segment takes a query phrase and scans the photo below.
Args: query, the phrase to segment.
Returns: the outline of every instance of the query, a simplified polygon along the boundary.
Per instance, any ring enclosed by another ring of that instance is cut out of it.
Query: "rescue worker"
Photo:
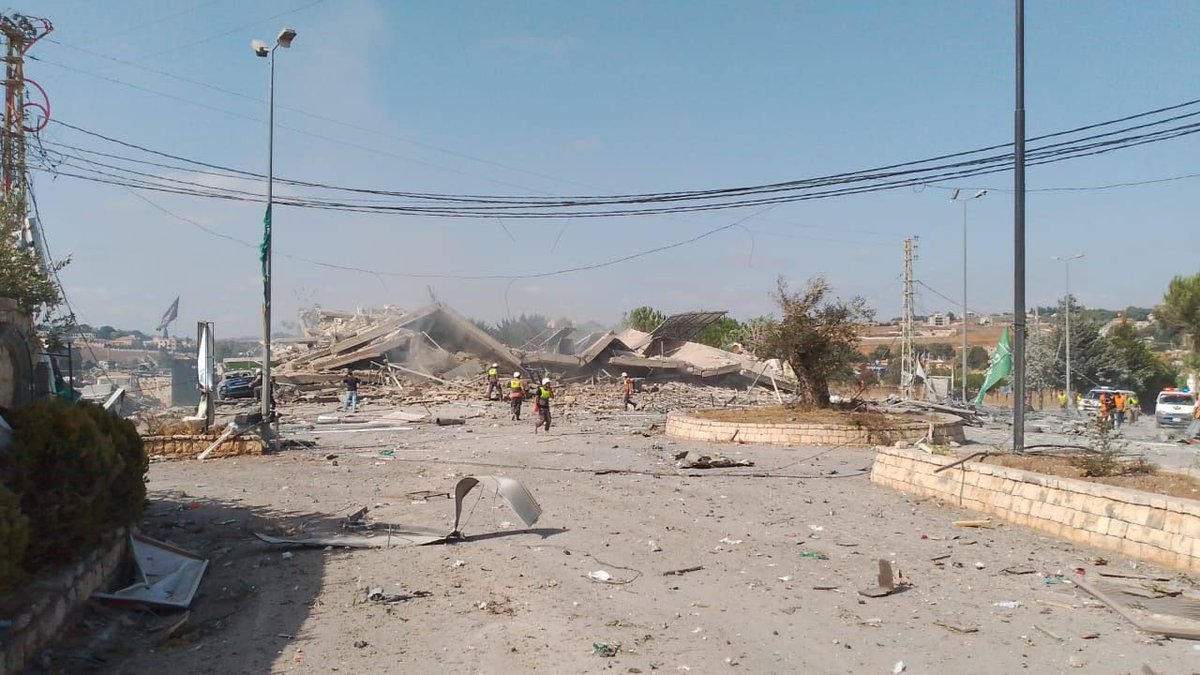
[[[1136,394],[1128,396],[1127,407],[1128,420],[1131,425],[1136,423],[1141,411],[1140,406],[1140,402]]]
[[[1100,394],[1099,401],[1099,414],[1100,418],[1107,422],[1111,423],[1112,419],[1114,402],[1110,394],[1106,392]]]
[[[552,390],[550,386],[551,380],[546,376],[537,389],[535,401],[535,406],[538,416],[538,420],[535,426],[535,434],[544,424],[544,429],[548,432],[551,426],[551,418],[550,401],[553,396]]]
[[[498,380],[499,374],[498,367],[498,363],[492,363],[490,367],[487,371],[487,383],[488,387],[486,395],[486,400],[498,400],[501,396],[500,386]],[[493,398],[493,392],[495,392],[495,398]]]
[[[1125,419],[1127,404],[1127,397],[1123,392],[1118,392],[1113,398],[1113,407],[1115,423],[1115,428],[1120,428],[1123,424]]]
[[[1067,396],[1064,390],[1058,393],[1058,400],[1060,408],[1064,412],[1067,408]]]
[[[524,388],[520,372],[513,372],[513,379],[509,382],[510,395],[509,393],[512,410],[512,420],[516,421],[520,421],[521,408],[524,397]]]
[[[621,375],[623,379],[623,400],[624,410],[628,411],[631,406],[636,407],[632,399],[633,387],[633,380],[627,375],[629,374],[623,372]]]

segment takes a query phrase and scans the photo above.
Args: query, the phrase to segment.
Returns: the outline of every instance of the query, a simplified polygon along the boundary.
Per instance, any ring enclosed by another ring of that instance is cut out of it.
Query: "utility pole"
[[[1071,381],[1071,347],[1070,318],[1073,304],[1070,289],[1070,262],[1084,257],[1083,252],[1069,256],[1050,256],[1054,260],[1063,262],[1065,269],[1065,290],[1066,296],[1064,302],[1065,364],[1065,394],[1067,398],[1068,414],[1075,412],[1075,403],[1072,396]]]
[[[915,237],[904,240],[904,268],[901,361],[901,389],[904,399],[910,398],[915,378],[914,325],[913,259],[916,243]]]
[[[6,224],[15,229],[24,227],[27,215],[26,193],[26,133],[37,132],[45,127],[49,120],[49,104],[44,90],[34,81],[25,78],[23,68],[26,52],[39,40],[54,29],[47,19],[12,13],[0,17],[0,31],[6,43],[5,64],[5,105],[3,115],[3,128],[0,132],[0,179],[5,197],[10,198],[13,222]],[[27,86],[36,90],[42,101],[29,101],[26,96]]]
[[[1025,305],[1025,190],[1025,120],[1024,97],[1024,0],[1015,0],[1015,99],[1014,122],[1014,296],[1013,403],[1013,450],[1019,454],[1024,448],[1025,394],[1025,350],[1026,328]]]

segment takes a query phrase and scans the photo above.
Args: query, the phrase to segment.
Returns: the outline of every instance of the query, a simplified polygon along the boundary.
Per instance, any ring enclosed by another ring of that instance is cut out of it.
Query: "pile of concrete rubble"
[[[649,334],[626,328],[623,332],[583,334],[570,326],[554,327],[517,349],[505,345],[445,304],[437,303],[409,312],[392,308],[354,313],[307,309],[300,317],[306,334],[279,347],[275,370],[279,395],[283,401],[335,402],[345,370],[350,369],[394,403],[441,402],[477,397],[481,393],[488,365],[498,363],[503,377],[516,370],[528,377],[551,377],[567,395],[569,385],[578,385],[579,405],[586,405],[588,389],[616,387],[623,371],[639,381],[639,408],[652,410],[703,405],[723,405],[778,401],[795,388],[794,380],[777,361],[767,361],[689,341],[725,312],[697,312],[674,315]]]

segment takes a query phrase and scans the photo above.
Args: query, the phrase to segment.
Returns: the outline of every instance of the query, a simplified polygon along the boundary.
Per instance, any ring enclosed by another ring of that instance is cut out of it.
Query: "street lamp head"
[[[971,198],[975,199],[980,198],[986,195],[988,191],[985,189],[981,189]]]
[[[256,39],[251,41],[251,46],[256,55],[260,57],[267,57],[269,54],[269,50],[265,42]]]
[[[951,196],[951,201],[957,201],[959,193],[960,193],[960,189],[954,189],[954,190]]]
[[[284,28],[279,34],[277,38],[277,45],[284,48],[290,48],[292,42],[295,38],[297,34],[295,30],[291,28]]]

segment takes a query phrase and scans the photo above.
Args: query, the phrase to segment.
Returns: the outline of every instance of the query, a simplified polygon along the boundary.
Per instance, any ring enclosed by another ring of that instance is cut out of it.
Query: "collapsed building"
[[[628,329],[618,332],[581,334],[571,326],[551,327],[519,348],[509,347],[447,305],[437,302],[407,313],[393,308],[352,313],[309,309],[300,316],[306,334],[279,350],[280,363],[276,371],[282,382],[297,381],[305,376],[351,369],[389,369],[411,376],[445,382],[477,378],[493,361],[505,369],[550,376],[557,380],[583,382],[617,377],[623,372],[645,380],[679,380],[744,389],[758,385],[789,392],[795,389],[795,380],[778,361],[767,361],[690,341],[726,314],[722,310],[674,314],[649,333]]]

